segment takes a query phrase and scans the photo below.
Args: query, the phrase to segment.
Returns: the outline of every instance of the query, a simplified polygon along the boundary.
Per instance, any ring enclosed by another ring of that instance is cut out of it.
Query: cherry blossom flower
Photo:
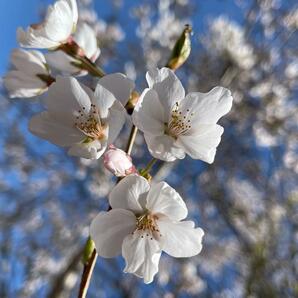
[[[247,70],[252,68],[256,62],[256,57],[254,53],[253,47],[246,41],[245,33],[244,29],[235,22],[230,20],[224,16],[219,16],[210,23],[210,32],[207,38],[202,40],[208,50],[212,53],[213,52],[223,57],[227,57],[235,64],[240,68]]]
[[[30,121],[29,128],[32,133],[53,143],[60,146],[69,148],[68,154],[89,159],[98,159],[103,153],[108,145],[113,142],[118,135],[125,121],[126,112],[122,104],[117,99],[123,100],[123,95],[128,97],[134,86],[133,82],[121,74],[110,74],[99,80],[96,88],[94,92],[92,90],[80,83],[74,77],[62,77],[58,76],[56,81],[49,89],[48,97],[46,98],[45,103],[47,110],[34,116]],[[120,81],[122,83],[117,85]]]
[[[150,186],[149,182],[143,177],[134,175],[129,175],[119,182],[111,192],[109,198],[109,202],[112,208],[109,212],[100,212],[93,221],[90,228],[90,234],[95,243],[98,254],[103,257],[110,258],[122,254],[126,262],[124,272],[132,273],[139,277],[143,278],[145,283],[149,283],[153,281],[154,276],[158,271],[158,265],[162,250],[174,257],[189,257],[197,255],[202,250],[202,238],[205,232],[200,228],[194,228],[194,223],[191,221],[181,221],[187,217],[187,208],[183,200],[177,192],[165,182],[161,182]]]
[[[31,48],[41,48],[39,49],[47,48],[49,49],[58,47],[60,45],[66,42],[71,35],[75,30],[77,24],[78,18],[78,13],[76,0],[58,0],[54,5],[49,6],[44,22],[38,24],[30,25],[25,32],[22,28],[18,28],[17,33],[17,39],[21,46]]]
[[[11,58],[11,62],[15,69],[9,71],[7,75],[4,78],[4,84],[11,98],[20,97],[33,97],[39,95],[43,93],[48,89],[48,85],[52,83],[53,79],[50,75],[46,62],[44,55],[40,52],[36,51],[27,51],[20,49],[16,49],[12,51]]]
[[[216,87],[207,93],[201,93],[197,92],[189,93],[185,98],[185,91],[180,81],[176,76],[173,71],[167,68],[147,72],[146,76],[149,87],[144,90],[135,108],[133,115],[133,122],[143,133],[150,152],[155,158],[167,161],[173,161],[176,159],[183,159],[186,154],[195,159],[200,159],[211,164],[214,160],[216,152],[216,148],[219,144],[224,130],[220,125],[216,124],[220,117],[228,113],[232,105],[232,97],[230,91],[222,87]]]
[[[100,50],[97,44],[97,38],[94,30],[86,23],[78,23],[77,29],[72,38],[80,48],[81,52],[81,55],[83,55],[90,59],[94,63],[100,54]],[[80,69],[80,65],[78,61],[65,53],[59,50],[54,52],[47,53],[45,56],[47,61],[50,66],[66,74],[79,75],[86,75],[88,72]]]
[[[134,165],[133,165],[131,157],[125,152],[122,150],[117,148],[113,145],[111,144],[106,152],[105,151],[104,158],[104,166],[112,173],[118,177],[122,177],[135,173],[137,173],[137,171]]]

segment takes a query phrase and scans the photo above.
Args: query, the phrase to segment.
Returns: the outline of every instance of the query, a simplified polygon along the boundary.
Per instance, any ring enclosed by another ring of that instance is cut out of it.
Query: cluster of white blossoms
[[[128,117],[125,107],[136,84],[121,73],[105,75],[98,71],[94,62],[100,53],[94,33],[90,27],[83,23],[77,24],[78,14],[75,0],[59,0],[49,8],[44,22],[38,25],[32,25],[26,31],[18,29],[18,38],[21,46],[25,47],[56,50],[45,57],[38,51],[14,50],[12,57],[12,62],[16,69],[8,73],[4,82],[11,96],[29,97],[48,91],[44,102],[45,110],[31,118],[29,128],[32,133],[59,146],[67,148],[69,154],[91,160],[98,159],[104,154],[104,164],[108,170],[118,177],[124,177],[112,190],[109,195],[110,211],[99,213],[90,226],[90,234],[95,243],[97,253],[103,257],[112,257],[122,254],[126,262],[124,271],[132,273],[144,279],[145,283],[150,283],[158,270],[158,265],[162,250],[174,257],[189,257],[197,255],[202,248],[203,229],[194,227],[193,221],[183,221],[187,215],[187,208],[181,196],[165,182],[152,183],[147,171],[138,171],[134,165],[130,156],[113,145]],[[232,105],[232,97],[230,91],[222,87],[216,87],[208,93],[193,92],[186,95],[181,82],[172,70],[168,68],[150,70],[146,75],[148,86],[139,97],[131,118],[135,126],[143,133],[150,152],[153,157],[167,162],[182,159],[188,154],[192,158],[212,163],[224,129],[217,124],[218,120],[230,110]],[[87,73],[99,77],[93,90],[70,75]],[[58,75],[54,77],[47,66],[46,60],[58,71],[67,76]]]
[[[234,62],[237,66],[243,69],[248,70],[252,68],[256,61],[256,58],[253,52],[253,47],[246,41],[245,36],[244,30],[236,23],[230,20],[223,16],[220,16],[212,21],[210,24],[210,34],[208,38],[203,40],[206,46],[210,51],[214,52],[214,51],[223,56],[227,56],[227,58]]]

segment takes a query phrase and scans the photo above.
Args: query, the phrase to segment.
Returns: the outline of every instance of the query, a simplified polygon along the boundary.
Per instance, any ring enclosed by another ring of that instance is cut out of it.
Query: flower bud
[[[167,67],[173,70],[177,69],[186,61],[190,54],[191,50],[191,44],[190,35],[192,31],[192,30],[191,26],[187,24],[181,35],[177,41],[172,51],[172,52],[171,56],[167,64]]]
[[[94,250],[95,246],[94,241],[90,238],[92,237],[88,237],[87,241],[84,248],[83,256],[82,260],[84,265],[88,264],[88,263],[92,256],[92,254]]]
[[[116,176],[119,177],[123,177],[138,172],[132,163],[132,159],[131,158],[127,153],[122,150],[117,148],[113,145],[110,145],[108,150],[105,152],[104,157],[104,166],[112,173]]]

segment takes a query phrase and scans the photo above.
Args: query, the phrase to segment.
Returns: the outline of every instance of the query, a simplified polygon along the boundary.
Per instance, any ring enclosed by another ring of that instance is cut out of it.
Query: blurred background
[[[201,255],[188,259],[174,259],[164,254],[161,259],[159,272],[152,284],[146,285],[136,277],[122,273],[124,263],[121,257],[114,259],[98,259],[90,288],[88,297],[216,297],[220,298],[257,297],[298,297],[298,108],[298,6],[296,0],[155,0],[129,1],[79,0],[80,18],[96,30],[101,54],[97,62],[106,72],[121,71],[136,81],[138,91],[145,87],[145,73],[148,68],[165,65],[175,41],[187,23],[193,26],[192,51],[189,59],[177,72],[188,91],[206,92],[216,85],[222,85],[232,90],[234,101],[232,111],[220,121],[225,130],[215,161],[212,165],[189,159],[167,164],[159,163],[154,167],[155,180],[164,180],[177,189],[185,200],[189,209],[189,217],[205,230],[204,246]],[[8,99],[1,80],[0,120],[0,297],[50,297],[76,297],[82,268],[81,253],[88,234],[89,224],[96,214],[107,207],[107,196],[116,181],[102,166],[102,162],[69,157],[64,150],[30,134],[27,128],[28,121],[33,114],[41,110],[40,99]],[[0,76],[4,75],[10,66],[9,59],[10,51],[17,46],[16,28],[40,21],[50,0],[0,0]],[[145,165],[150,158],[141,134],[138,134],[132,156],[137,166]],[[128,123],[116,145],[123,149],[132,124]]]

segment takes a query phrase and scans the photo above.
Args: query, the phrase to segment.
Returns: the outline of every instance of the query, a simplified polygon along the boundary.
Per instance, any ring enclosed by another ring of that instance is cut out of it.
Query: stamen
[[[186,114],[182,114],[182,111],[179,111],[179,104],[180,103],[176,102],[172,109],[171,116],[169,123],[165,123],[165,133],[170,136],[171,136],[176,139],[180,135],[185,134],[191,127],[191,119],[193,115],[193,113],[189,113],[190,109],[186,109]]]
[[[159,218],[155,215],[153,215],[149,213],[146,213],[136,218],[136,230],[139,231],[146,231],[146,236],[153,240],[153,238],[159,237],[161,236],[160,231],[157,226],[156,221]],[[144,238],[144,234],[140,237],[143,238]]]
[[[106,125],[101,121],[98,110],[94,104],[91,104],[91,107],[88,115],[85,114],[81,111],[86,110],[86,107],[82,107],[83,110],[79,110],[78,110],[76,118],[75,126],[82,132],[87,136],[88,140],[92,140],[92,141],[96,139],[99,140],[105,138],[105,133]]]

